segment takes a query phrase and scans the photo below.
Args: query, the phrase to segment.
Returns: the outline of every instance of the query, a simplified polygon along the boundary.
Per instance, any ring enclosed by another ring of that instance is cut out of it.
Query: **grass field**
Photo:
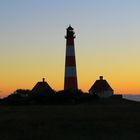
[[[112,101],[108,100],[106,101],[96,101],[88,103],[73,105],[46,105],[38,106],[40,105],[28,106],[0,106],[0,140],[29,140],[27,139],[34,140],[140,140],[140,103],[125,101],[126,100]]]

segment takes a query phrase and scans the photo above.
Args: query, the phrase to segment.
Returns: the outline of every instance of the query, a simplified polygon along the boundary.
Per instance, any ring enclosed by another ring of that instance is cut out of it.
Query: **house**
[[[97,79],[95,82],[89,90],[89,94],[93,94],[91,95],[95,94],[99,96],[101,98],[107,98],[111,96],[112,96],[114,91],[113,90],[106,80],[103,79],[103,76],[100,76],[98,81]]]
[[[55,92],[54,91],[45,80],[45,78],[43,78],[43,81],[38,82],[33,88],[31,92],[35,95],[42,96],[46,96],[53,95]]]

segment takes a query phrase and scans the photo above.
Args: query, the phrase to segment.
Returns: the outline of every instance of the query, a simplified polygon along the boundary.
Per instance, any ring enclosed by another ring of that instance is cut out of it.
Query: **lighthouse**
[[[71,26],[70,24],[69,26],[66,30],[66,37],[65,35],[66,41],[66,50],[65,65],[65,70],[64,85],[64,90],[76,90],[78,89],[77,76],[76,65],[75,52],[74,41],[75,35],[74,30]]]

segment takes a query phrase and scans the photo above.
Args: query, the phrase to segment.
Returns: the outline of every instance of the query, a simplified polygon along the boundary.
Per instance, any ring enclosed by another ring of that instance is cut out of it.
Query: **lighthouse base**
[[[64,84],[65,82],[64,89],[65,90],[72,89],[77,90],[78,88],[77,83],[77,79],[74,77],[68,77],[66,78]]]

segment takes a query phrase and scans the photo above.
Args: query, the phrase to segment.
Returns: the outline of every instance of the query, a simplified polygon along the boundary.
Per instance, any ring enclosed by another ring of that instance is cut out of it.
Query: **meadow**
[[[18,106],[0,106],[0,139],[7,140],[136,140],[140,139],[140,103],[136,102],[129,101],[122,99],[118,100],[102,100],[94,101],[86,103],[79,104],[59,105],[32,105],[22,106],[24,105]]]

